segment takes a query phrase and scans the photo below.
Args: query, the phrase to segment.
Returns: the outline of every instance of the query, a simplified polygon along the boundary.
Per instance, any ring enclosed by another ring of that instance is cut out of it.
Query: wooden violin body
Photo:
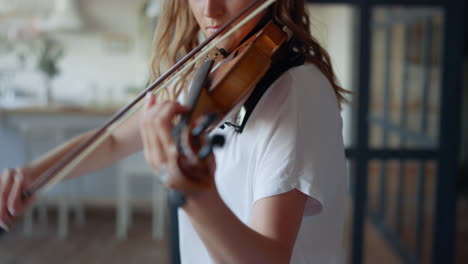
[[[191,110],[183,117],[174,131],[178,144],[179,152],[188,156],[196,155],[200,159],[206,158],[215,146],[222,146],[224,142],[223,136],[215,135],[206,139],[205,135],[237,112],[264,75],[270,68],[273,56],[287,39],[287,34],[271,21],[258,32],[244,42],[226,58],[219,62],[217,67],[211,71],[214,61],[208,58],[197,72],[190,88],[186,104]],[[211,187],[211,183],[203,179],[190,179],[197,183],[199,190]],[[183,195],[174,193],[171,197],[175,198],[181,206],[184,202]],[[183,134],[184,130],[189,131]]]
[[[214,113],[218,114],[220,119],[226,119],[239,108],[260,80],[270,67],[271,63],[271,59],[281,46],[287,39],[287,34],[276,25],[271,20],[265,27],[243,43],[226,58],[207,76],[206,87],[198,91],[195,90],[189,94],[188,101],[193,101],[191,97],[199,98],[197,104],[193,105],[192,112],[190,115],[190,122],[193,122],[202,116]]]

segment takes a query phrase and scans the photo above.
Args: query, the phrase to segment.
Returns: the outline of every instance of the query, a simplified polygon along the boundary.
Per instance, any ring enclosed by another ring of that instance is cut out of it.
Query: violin
[[[24,202],[41,188],[49,187],[58,182],[62,179],[115,130],[131,113],[136,111],[142,98],[149,92],[159,91],[165,87],[161,84],[167,84],[177,77],[176,72],[182,73],[181,67],[195,56],[198,52],[203,51],[191,63],[203,61],[196,74],[189,91],[187,103],[190,111],[182,116],[173,133],[179,152],[183,155],[195,155],[202,160],[208,157],[214,147],[221,147],[224,143],[224,138],[218,135],[206,137],[209,132],[233,115],[247,98],[270,67],[272,58],[287,39],[287,34],[271,21],[239,46],[226,57],[214,63],[217,58],[204,57],[208,51],[203,52],[204,48],[210,51],[220,42],[239,27],[272,4],[275,0],[255,0],[244,10],[188,54],[140,93],[137,97],[112,116],[108,122],[56,164],[33,181],[21,196]],[[185,203],[184,193],[174,190],[169,191],[169,201],[176,206],[181,206]],[[211,184],[205,179],[190,179],[198,190],[207,189]],[[215,43],[210,43],[218,36],[226,31],[234,23],[246,14],[250,14],[226,33]],[[0,234],[4,232],[1,228]],[[190,64],[184,67],[189,68]]]
[[[283,31],[273,22],[269,21],[262,29],[245,41],[218,64],[220,64],[215,70],[210,71],[216,61],[208,57],[198,70],[189,90],[186,105],[190,109],[188,113],[184,114],[173,132],[180,153],[184,155],[195,155],[200,159],[205,159],[212,151],[214,147],[222,147],[225,139],[219,134],[206,139],[201,136],[209,132],[231,117],[237,112],[270,67],[272,58],[287,39],[287,34]],[[176,206],[182,206],[185,201],[182,193],[171,191],[169,198]],[[203,179],[192,179],[193,187],[198,190],[209,188],[211,184]],[[183,133],[182,130],[188,130],[188,133]]]

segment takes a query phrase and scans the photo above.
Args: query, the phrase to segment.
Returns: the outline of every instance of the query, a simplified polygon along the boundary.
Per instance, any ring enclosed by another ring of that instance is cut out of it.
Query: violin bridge
[[[220,51],[216,48],[214,48],[208,52],[204,57],[200,59],[195,63],[195,67],[198,68],[207,61],[209,60],[213,60],[214,62],[214,64],[216,64],[224,58],[224,57]]]

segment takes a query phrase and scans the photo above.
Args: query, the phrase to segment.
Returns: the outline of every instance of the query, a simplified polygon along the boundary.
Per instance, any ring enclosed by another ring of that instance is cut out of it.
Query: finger
[[[178,165],[181,171],[191,179],[198,182],[206,184],[210,179],[212,174],[213,176],[215,171],[211,169],[215,166],[210,162],[214,162],[214,159],[207,158],[202,160],[195,156],[194,158],[190,159],[185,157],[178,159]]]
[[[148,109],[155,105],[156,103],[156,97],[153,92],[149,91],[146,94],[146,99],[145,108]]]
[[[146,107],[144,114],[144,124],[142,130],[142,137],[144,140],[145,158],[155,170],[163,163],[166,163],[168,158],[168,154],[172,155],[174,151],[175,147],[174,141],[172,137],[173,120],[176,115],[188,111],[188,108],[183,106],[176,102],[172,101],[165,101],[152,108]],[[149,100],[150,104],[151,100]]]
[[[188,111],[188,108],[177,103],[164,104],[166,105],[161,106],[159,114],[161,116],[158,120],[159,127],[158,132],[158,138],[164,148],[164,152],[168,156],[172,156],[177,154],[177,150],[175,142],[172,133],[174,126],[173,122],[175,115],[184,113]]]
[[[3,222],[4,225],[8,225],[12,221],[12,217],[9,212],[7,206],[8,197],[9,197],[13,181],[14,170],[8,169],[2,176],[0,186],[0,222]]]
[[[158,169],[159,165],[164,162],[165,162],[165,158],[163,155],[162,151],[162,147],[154,131],[151,127],[146,127],[141,130],[143,141],[144,152],[145,158],[147,161],[154,169]]]
[[[163,122],[166,123],[172,123],[174,119],[175,116],[181,114],[185,113],[189,111],[189,108],[180,104],[180,103],[172,101],[167,101],[157,109],[154,110],[158,112],[157,113],[159,118],[158,119]]]
[[[5,223],[4,224],[2,220],[0,220],[0,228],[6,231],[9,231],[9,225],[8,227]]]
[[[146,161],[153,167],[156,171],[161,163],[164,162],[165,158],[162,154],[162,147],[158,139],[157,134],[158,126],[154,120],[155,118],[155,114],[152,114],[152,111],[146,110],[143,115],[140,131],[143,142],[144,153]]]
[[[16,175],[14,178],[12,189],[10,194],[9,197],[7,205],[8,206],[8,210],[13,217],[17,217],[19,213],[23,211],[24,209],[32,199],[28,198],[27,200],[23,200],[27,197],[23,197],[23,192],[26,186],[26,183],[24,175],[22,171],[20,170],[16,170]]]
[[[189,108],[178,103],[174,101],[165,101],[158,104],[154,107],[145,109],[146,110],[143,115],[145,120],[154,121],[158,123],[158,128],[161,124],[172,124],[174,119],[177,115],[185,113],[189,111]]]
[[[169,128],[164,128],[160,129],[156,135],[157,135],[157,140],[159,144],[161,149],[160,150],[162,154],[165,158],[166,163],[169,158],[173,158],[176,154],[177,156],[177,149],[175,141],[172,135],[172,127],[167,125],[165,126]]]
[[[176,113],[182,112],[186,110],[186,108],[175,102],[171,101],[166,101],[159,104],[155,107],[146,111],[145,115],[147,139],[148,144],[146,145],[149,149],[148,150],[149,155],[159,156],[160,161],[164,164],[167,160],[167,152],[166,150],[168,145],[173,144],[173,140],[171,135],[173,126],[173,122],[172,121]]]
[[[17,197],[20,193],[20,189],[22,185],[23,178],[23,174],[19,174],[14,177],[11,192],[10,190],[10,195],[8,196],[7,207],[8,210],[11,215],[14,216],[16,215],[16,208],[19,207],[19,203],[21,199],[16,199],[15,195]]]
[[[212,184],[202,184],[198,182],[187,179],[182,178],[179,178],[175,179],[171,179],[171,181],[168,181],[164,186],[165,188],[170,189],[177,190],[188,196],[192,194],[199,193],[205,191],[206,191],[211,188],[212,188]]]
[[[175,189],[180,191],[186,194],[189,194],[207,190],[209,188],[214,184],[213,177],[208,171],[204,165],[198,164],[203,166],[190,166],[186,167],[180,163],[185,159],[183,157],[179,157],[179,158],[170,162],[167,168],[167,172],[169,176],[165,186],[170,189]]]

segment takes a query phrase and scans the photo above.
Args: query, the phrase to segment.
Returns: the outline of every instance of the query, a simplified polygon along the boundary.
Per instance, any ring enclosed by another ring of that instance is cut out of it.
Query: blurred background
[[[313,35],[329,50],[340,84],[354,93],[342,112],[345,125],[343,132],[349,168],[349,196],[345,243],[349,263],[468,263],[468,67],[466,37],[467,20],[463,1],[422,0],[308,0]],[[0,169],[23,165],[74,136],[101,125],[121,106],[143,89],[148,79],[152,34],[161,10],[159,0],[0,0]],[[38,194],[37,202],[0,242],[0,263],[170,263],[174,240],[170,239],[168,211],[164,192],[139,153],[101,171],[58,184],[50,191]]]

